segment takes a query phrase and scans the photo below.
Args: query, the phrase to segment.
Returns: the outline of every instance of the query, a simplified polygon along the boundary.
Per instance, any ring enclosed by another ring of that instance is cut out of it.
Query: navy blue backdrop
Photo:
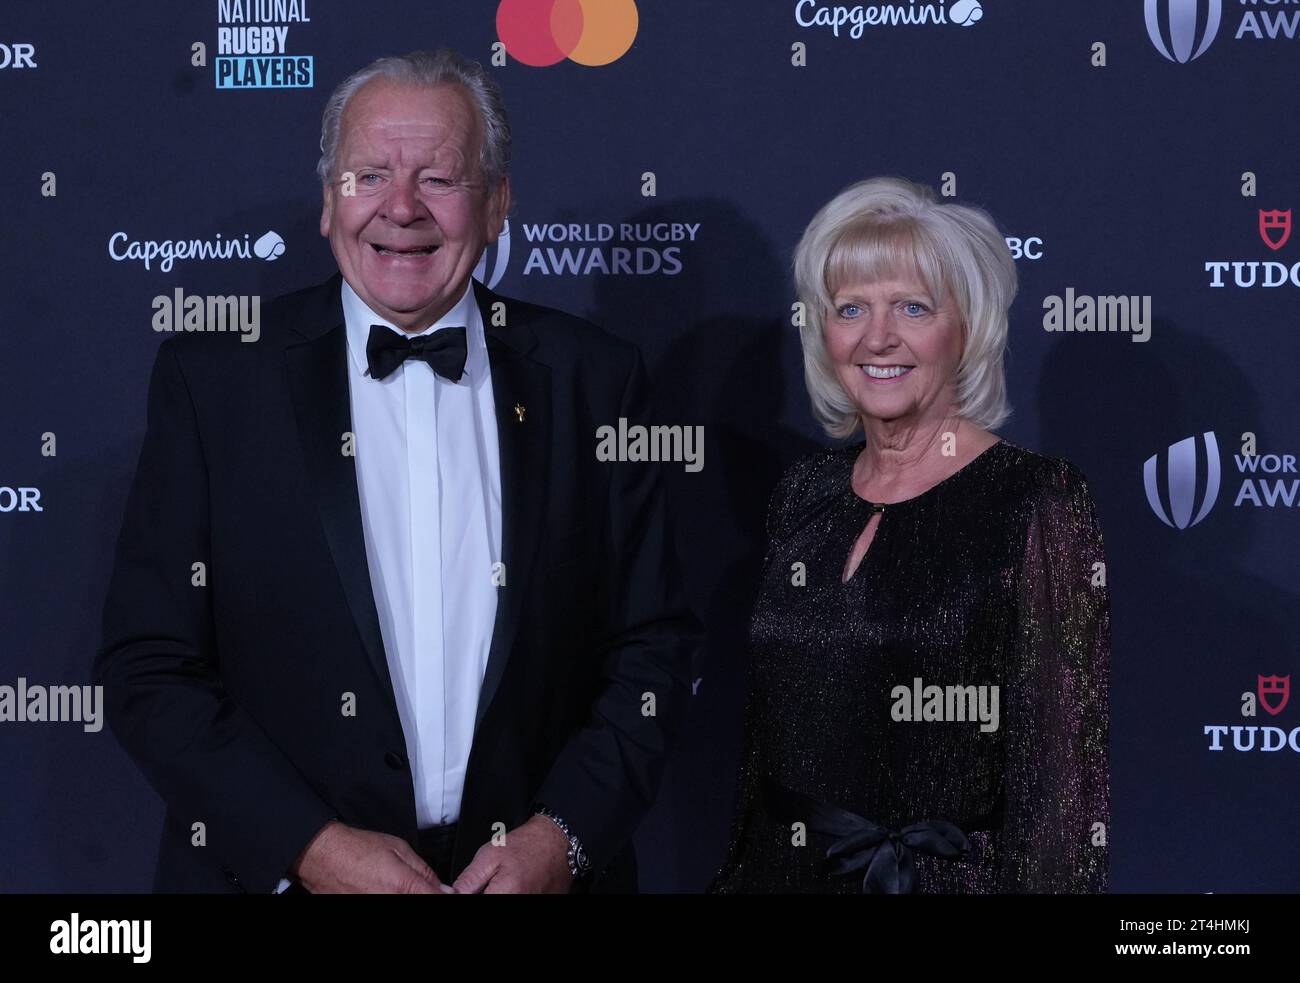
[[[1289,96],[1300,56],[1300,5],[1211,0],[1002,0],[846,5],[837,31],[835,4],[792,0],[641,0],[632,47],[609,64],[493,65],[511,108],[515,143],[510,245],[484,267],[502,292],[582,314],[642,346],[665,422],[705,426],[704,470],[667,467],[689,597],[709,628],[691,724],[655,809],[638,835],[645,890],[699,890],[719,862],[732,806],[748,603],[758,574],[766,498],[784,464],[824,441],[806,407],[789,272],[791,251],[813,211],[849,182],[876,174],[904,174],[991,210],[1017,254],[1022,287],[1011,316],[1008,440],[1076,462],[1089,478],[1103,521],[1114,622],[1112,714],[1113,890],[1260,891],[1300,888],[1300,838],[1290,835],[1300,806],[1300,698],[1243,717],[1243,694],[1300,669],[1295,465],[1300,237],[1285,237],[1300,190],[1295,164],[1300,125]],[[0,405],[0,685],[88,683],[112,549],[143,429],[147,373],[162,336],[151,327],[153,297],[170,293],[276,295],[323,279],[335,267],[317,227],[319,114],[332,85],[376,56],[446,44],[489,64],[498,41],[497,3],[310,0],[271,11],[299,86],[223,85],[218,33],[248,2],[6,3],[0,22],[0,322],[4,355]],[[109,734],[66,723],[0,721],[0,890],[148,890],[162,805]],[[1151,335],[1045,331],[1044,299],[1067,292],[1151,298]],[[143,262],[129,245],[194,240],[248,243],[247,256]],[[267,66],[237,62],[232,79],[277,82]],[[638,242],[622,224],[660,226],[667,242]],[[929,22],[892,24],[886,7]],[[614,267],[614,249],[630,249],[631,269]]]

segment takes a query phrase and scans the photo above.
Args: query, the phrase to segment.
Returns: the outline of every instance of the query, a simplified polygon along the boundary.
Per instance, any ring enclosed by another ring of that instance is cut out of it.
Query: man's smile
[[[431,255],[439,248],[435,244],[408,246],[403,246],[384,244],[370,243],[371,247],[380,255],[397,256],[426,256]]]

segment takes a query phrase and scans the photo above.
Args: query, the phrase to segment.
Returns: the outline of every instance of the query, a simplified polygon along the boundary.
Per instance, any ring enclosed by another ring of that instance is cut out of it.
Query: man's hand
[[[390,835],[354,828],[337,821],[330,821],[315,837],[291,869],[291,873],[310,893],[455,893],[453,888],[442,883],[434,872],[404,840]]]
[[[455,881],[454,888],[459,893],[568,893],[573,885],[568,860],[569,839],[556,824],[544,816],[535,815],[518,828],[507,833],[503,844],[497,845],[489,842],[480,847],[471,863]]]

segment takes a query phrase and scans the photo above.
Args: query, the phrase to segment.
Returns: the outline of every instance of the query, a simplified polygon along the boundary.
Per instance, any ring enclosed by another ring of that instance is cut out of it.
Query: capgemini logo
[[[268,261],[273,261],[279,258],[285,251],[285,244],[283,238],[272,229],[259,238],[253,245],[253,252],[258,258]]]
[[[1220,486],[1220,456],[1214,432],[1205,432],[1200,439],[1204,445],[1203,453],[1206,463],[1205,487],[1198,492],[1197,465],[1197,439],[1194,435],[1171,445],[1166,452],[1169,510],[1165,509],[1158,486],[1158,455],[1153,455],[1144,462],[1143,475],[1147,500],[1153,512],[1165,525],[1182,530],[1200,523],[1215,504]],[[1198,496],[1201,500],[1200,508],[1192,518],[1193,510]]]
[[[952,23],[968,27],[982,19],[983,12],[980,0],[956,0],[949,11],[949,19]]]
[[[1183,64],[1195,59],[1204,53],[1215,39],[1219,29],[1222,15],[1222,0],[1145,0],[1145,21],[1150,40],[1160,54],[1168,60]],[[1165,14],[1163,20],[1168,24],[1168,44],[1161,26],[1161,11]],[[1203,30],[1198,42],[1197,36],[1198,22]]]
[[[506,219],[496,243],[487,247],[481,256],[473,272],[473,277],[491,289],[495,289],[505,273],[508,263],[510,251],[510,221]]]

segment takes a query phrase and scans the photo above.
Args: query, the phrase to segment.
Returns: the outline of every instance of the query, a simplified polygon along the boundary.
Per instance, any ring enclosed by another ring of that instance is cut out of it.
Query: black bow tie
[[[367,343],[367,354],[370,376],[375,379],[382,379],[391,373],[408,358],[415,358],[426,362],[439,375],[453,382],[458,382],[463,374],[467,355],[466,329],[462,327],[443,328],[430,334],[409,338],[383,325],[372,325]]]

